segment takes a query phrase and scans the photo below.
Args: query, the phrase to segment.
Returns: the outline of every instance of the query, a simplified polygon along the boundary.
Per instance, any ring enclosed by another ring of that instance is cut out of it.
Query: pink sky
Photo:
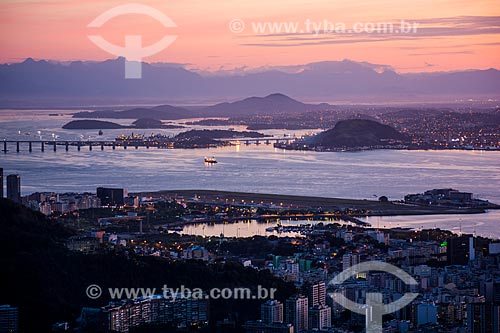
[[[177,40],[163,51],[144,60],[150,62],[172,62],[188,64],[190,68],[210,70],[302,64],[319,61],[348,59],[390,65],[400,72],[441,71],[447,70],[500,68],[500,3],[496,0],[420,0],[409,2],[386,0],[341,1],[337,0],[211,0],[166,0],[122,1],[82,0],[3,0],[0,4],[0,62],[19,62],[26,58],[61,60],[103,60],[115,57],[96,47],[88,38],[88,34],[100,35],[114,44],[123,45],[125,35],[142,35],[145,45],[153,44],[167,34],[178,36]],[[417,34],[316,34],[305,31],[305,20],[317,23],[327,20],[350,28],[356,23],[398,22],[402,20],[419,23]],[[101,13],[115,6],[132,2],[144,4],[161,10],[177,24],[177,28],[166,28],[154,19],[142,15],[132,14],[114,18],[100,28],[87,28],[88,24]],[[299,29],[295,32],[281,33],[265,36],[252,30],[252,22],[297,22]],[[233,18],[245,21],[245,29],[240,33],[230,32],[229,23]]]

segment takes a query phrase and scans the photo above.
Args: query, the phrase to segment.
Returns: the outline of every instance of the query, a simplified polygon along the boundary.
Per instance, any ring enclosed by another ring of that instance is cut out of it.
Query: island
[[[85,130],[106,129],[120,129],[125,127],[121,125],[116,123],[107,121],[93,120],[79,120],[77,121],[72,121],[62,126],[63,129],[76,130]]]
[[[184,126],[179,125],[165,124],[161,121],[156,119],[148,118],[142,118],[133,122],[131,126],[126,126],[115,123],[114,122],[98,120],[77,120],[71,121],[63,126],[62,129],[79,130],[90,130],[113,129],[175,129],[184,128]]]
[[[174,137],[174,146],[181,148],[198,148],[214,146],[223,146],[231,144],[231,142],[223,139],[253,138],[261,138],[266,136],[258,132],[225,130],[191,130],[186,132],[181,133]]]
[[[138,134],[124,135],[120,136],[115,139],[115,144],[119,146],[141,146],[163,148],[201,148],[218,147],[231,145],[234,139],[255,138],[262,138],[267,137],[263,134],[258,132],[225,130],[192,130],[180,133],[173,137],[160,134],[151,134],[150,136],[146,136]]]
[[[371,149],[397,149],[408,148],[409,138],[392,127],[369,119],[350,119],[339,121],[333,128],[313,136],[308,136],[287,144],[275,144],[281,148],[300,150],[339,151],[351,151]]]
[[[133,128],[142,129],[175,129],[184,128],[184,126],[179,125],[165,124],[161,121],[156,119],[150,118],[142,118],[137,120],[132,123],[133,127]]]

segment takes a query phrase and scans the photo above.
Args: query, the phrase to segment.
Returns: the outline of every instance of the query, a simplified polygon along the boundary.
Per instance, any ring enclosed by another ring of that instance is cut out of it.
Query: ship
[[[205,157],[204,160],[205,163],[212,164],[218,163],[215,157]]]

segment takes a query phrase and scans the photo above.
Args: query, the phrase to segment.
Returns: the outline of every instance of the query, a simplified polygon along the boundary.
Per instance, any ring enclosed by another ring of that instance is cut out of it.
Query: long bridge
[[[83,147],[91,151],[95,148],[103,151],[106,147],[110,147],[114,150],[118,148],[122,148],[125,150],[130,147],[137,149],[140,147],[151,148],[166,148],[163,142],[161,145],[154,142],[145,141],[141,142],[133,142],[110,140],[90,140],[86,141],[76,140],[3,140],[3,147],[2,152],[6,153],[10,151],[8,147],[13,147],[12,150],[18,153],[25,150],[27,147],[27,151],[31,153],[34,149],[38,149],[42,152],[48,150],[57,151],[59,148],[69,152],[70,147],[76,147],[79,152]],[[244,143],[246,145],[254,144],[258,145],[263,143],[268,145],[272,143],[284,143],[296,140],[294,137],[264,137],[262,138],[242,138],[238,139],[234,138],[226,139],[218,139],[215,141],[226,142],[232,145]]]

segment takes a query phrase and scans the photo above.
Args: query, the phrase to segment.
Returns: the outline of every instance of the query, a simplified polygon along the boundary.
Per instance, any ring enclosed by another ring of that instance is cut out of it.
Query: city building
[[[461,192],[457,190],[451,189],[434,189],[418,194],[409,194],[404,197],[406,203],[422,205],[433,205],[444,206],[463,207],[467,206],[471,207],[480,206],[487,204],[487,202],[483,200],[478,199],[474,199],[472,193],[465,192]]]
[[[326,304],[326,286],[325,282],[320,282],[310,286],[308,290],[308,296],[309,306],[324,305]]]
[[[69,238],[66,242],[66,246],[69,250],[74,251],[86,253],[92,253],[96,251],[100,244],[99,239],[95,237],[79,235],[80,236],[73,236]]]
[[[263,323],[282,323],[283,321],[283,304],[280,302],[276,300],[270,300],[261,305],[261,319]]]
[[[489,246],[489,254],[491,255],[496,254],[500,254],[500,243],[496,242],[498,243],[490,243]]]
[[[82,329],[94,332],[129,332],[132,328],[147,324],[172,324],[179,328],[195,327],[204,326],[208,323],[209,315],[209,307],[208,300],[204,298],[196,299],[179,294],[174,297],[163,297],[166,295],[158,295],[130,300],[124,300],[117,302],[112,302],[107,306],[100,308],[83,308],[80,316],[78,320]]]
[[[323,330],[331,327],[331,307],[324,305],[315,305],[309,309],[309,329]]]
[[[291,274],[299,274],[300,270],[300,264],[294,261],[290,261],[286,263],[286,270]]]
[[[65,213],[75,211],[101,207],[101,201],[95,194],[89,193],[65,193],[61,194],[51,193],[40,193],[38,192],[24,197],[23,200],[29,208],[40,212],[47,216],[52,214]]]
[[[21,180],[19,175],[15,174],[11,175],[7,175],[7,198],[18,203],[21,203]]]
[[[346,254],[342,256],[343,262],[343,270],[345,270],[355,265],[359,264],[360,260],[359,259],[359,255],[355,254]]]
[[[12,307],[9,305],[0,305],[0,332],[11,333],[18,333],[18,307]]]
[[[417,305],[417,326],[419,326],[429,324],[436,324],[437,322],[437,306],[431,303],[422,303]]]
[[[467,324],[468,332],[473,333],[500,333],[500,306],[495,304],[489,303],[472,303],[467,305]]]
[[[203,326],[207,324],[209,319],[209,301],[205,297],[197,298],[185,297],[187,296],[180,294],[174,295],[170,295],[173,297],[165,297],[166,302],[165,306],[166,310],[165,317],[166,322],[174,323],[177,327],[182,328],[198,326]]]
[[[297,332],[303,331],[308,329],[308,307],[308,298],[304,296],[300,295],[296,295],[291,297],[286,300],[286,309],[285,324],[292,324]]]
[[[484,296],[487,302],[491,302],[500,304],[500,280],[497,280],[489,279],[485,281],[481,281],[480,286],[480,294]]]
[[[459,237],[455,237],[447,239],[447,261],[448,265],[467,265],[469,261],[474,259],[474,248],[473,244],[474,240],[471,236],[461,236]]]
[[[106,188],[100,187],[96,189],[97,193],[97,197],[101,200],[101,204],[104,206],[123,206],[124,204],[125,191],[121,188]]]
[[[197,259],[204,260],[206,261],[210,259],[210,254],[208,250],[204,247],[199,245],[193,245],[184,250],[183,251],[181,257],[184,259]]]

